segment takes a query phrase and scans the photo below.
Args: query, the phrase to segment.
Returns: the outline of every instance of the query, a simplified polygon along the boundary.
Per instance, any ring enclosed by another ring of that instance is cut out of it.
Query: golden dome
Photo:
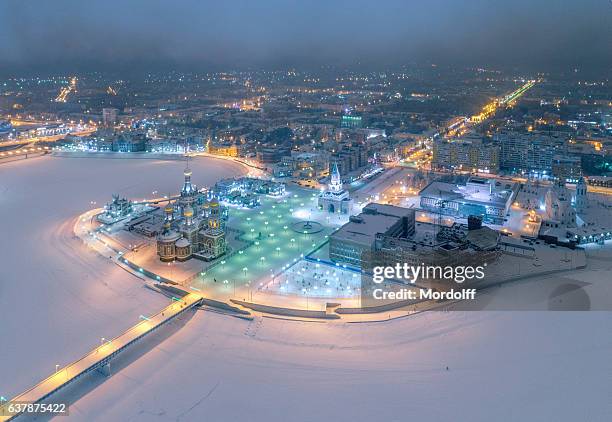
[[[192,217],[194,213],[193,208],[190,206],[185,207],[185,208],[183,213],[184,217]]]

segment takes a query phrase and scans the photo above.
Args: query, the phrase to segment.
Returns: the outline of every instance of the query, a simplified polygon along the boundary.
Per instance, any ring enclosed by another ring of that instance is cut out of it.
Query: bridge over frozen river
[[[100,345],[76,361],[58,370],[54,373],[36,385],[6,402],[0,410],[0,422],[8,421],[19,415],[16,414],[8,414],[9,403],[38,403],[43,401],[65,386],[94,370],[98,370],[110,375],[110,361],[118,354],[150,333],[181,314],[199,305],[203,298],[199,294],[189,293],[180,298],[174,298],[172,303],[153,316],[147,317],[142,317],[140,322],[127,330],[120,335]]]

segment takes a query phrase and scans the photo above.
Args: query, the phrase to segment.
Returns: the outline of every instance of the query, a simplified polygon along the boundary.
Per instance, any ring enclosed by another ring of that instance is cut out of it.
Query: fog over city
[[[484,65],[540,71],[558,71],[609,72],[612,59],[609,53],[612,41],[612,3],[606,0],[562,1],[464,1],[438,0],[424,2],[389,0],[376,2],[360,0],[346,1],[248,1],[226,2],[187,0],[177,2],[112,0],[92,2],[65,0],[51,2],[10,0],[0,3],[0,15],[5,16],[0,31],[0,48],[4,72],[84,70],[149,70],[155,68],[217,68],[309,66],[334,65],[378,68],[423,61],[454,65]]]

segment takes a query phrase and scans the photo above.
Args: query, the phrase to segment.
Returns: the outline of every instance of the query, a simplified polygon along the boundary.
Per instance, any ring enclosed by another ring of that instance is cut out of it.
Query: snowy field
[[[72,229],[75,217],[93,207],[91,203],[96,201],[98,207],[109,201],[113,192],[135,199],[150,197],[155,190],[161,194],[179,192],[183,179],[184,162],[137,159],[110,159],[42,157],[0,165],[0,282],[0,395],[9,397],[29,387],[54,371],[56,364],[67,364],[97,345],[102,337],[112,337],[137,322],[139,315],[161,309],[166,302],[165,298],[142,287],[142,282],[119,267],[88,249],[73,237]],[[242,167],[231,162],[203,158],[192,161],[193,180],[196,184],[211,185],[219,178],[242,174]]]
[[[300,322],[265,317],[247,321],[207,311],[198,311],[175,321],[114,361],[110,379],[94,373],[57,395],[71,401],[70,421],[412,421],[612,421],[612,312],[430,312],[380,323]],[[141,160],[42,158],[0,166],[0,232],[3,238],[0,244],[0,395],[11,396],[28,387],[54,370],[55,364],[67,364],[100,342],[100,337],[111,337],[136,322],[138,315],[160,309],[168,300],[143,288],[139,280],[105,259],[85,249],[71,234],[72,218],[90,208],[92,200],[101,206],[114,192],[134,198],[149,196],[153,190],[177,192],[182,180],[182,163]],[[565,279],[585,283],[585,291],[593,298],[600,298],[601,284],[610,283],[611,261],[609,251],[593,251],[594,268],[564,274]],[[217,178],[239,173],[242,169],[227,162],[198,160],[192,164],[194,183],[209,185]],[[539,281],[542,301],[551,298],[545,284],[558,278],[552,275]],[[525,283],[502,287],[523,295]]]
[[[78,399],[71,407],[71,421],[316,421],[464,421],[474,422],[509,421],[579,421],[604,422],[612,420],[612,362],[611,313],[429,312],[408,319],[365,324],[307,323],[264,318],[250,322],[198,310],[182,329],[169,334],[157,333],[158,343],[150,344],[140,359],[117,363],[114,375],[102,383],[97,375],[82,383],[77,392],[67,393],[62,398]]]

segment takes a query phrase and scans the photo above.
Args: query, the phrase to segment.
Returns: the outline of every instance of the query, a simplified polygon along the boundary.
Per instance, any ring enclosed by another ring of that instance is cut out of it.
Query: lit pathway
[[[56,372],[30,389],[16,396],[8,403],[3,403],[4,409],[0,408],[0,421],[9,421],[17,415],[3,416],[4,412],[10,402],[24,402],[36,403],[44,400],[60,389],[93,370],[103,368],[109,364],[110,360],[123,350],[143,337],[184,312],[200,304],[202,296],[193,293],[189,293],[180,299],[175,298],[172,304],[163,309],[158,313],[149,317],[141,317],[142,321],[130,328],[119,336],[100,345],[78,360],[62,368],[58,368]]]

